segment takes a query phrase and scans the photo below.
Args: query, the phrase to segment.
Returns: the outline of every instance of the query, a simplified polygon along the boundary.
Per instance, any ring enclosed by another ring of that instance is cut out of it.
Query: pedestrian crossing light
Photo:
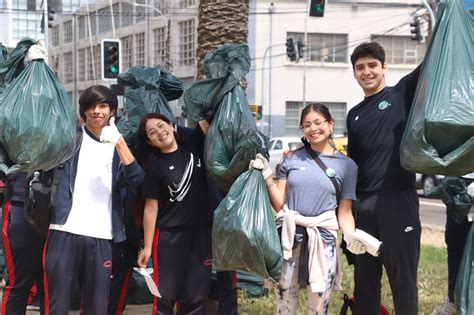
[[[121,60],[120,56],[121,44],[120,40],[114,39],[103,39],[101,43],[101,50],[102,80],[112,80],[116,79],[121,70]]]
[[[312,17],[323,17],[325,8],[326,0],[311,0],[310,2],[310,6],[309,15]]]
[[[257,110],[256,119],[258,120],[262,120],[263,116],[262,111],[262,106],[257,106]]]
[[[421,27],[421,22],[418,16],[415,16],[413,21],[410,24],[411,30],[410,28],[411,35],[412,33],[411,38],[412,40],[416,40],[419,44],[420,43],[424,42],[424,38]]]
[[[293,38],[287,38],[286,43],[286,53],[291,62],[297,60],[297,52],[295,48],[295,44],[293,40]]]

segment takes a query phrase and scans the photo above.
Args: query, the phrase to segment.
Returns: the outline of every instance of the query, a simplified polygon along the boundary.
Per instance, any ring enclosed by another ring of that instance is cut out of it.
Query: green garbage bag
[[[117,126],[123,135],[125,140],[130,144],[134,143],[136,139],[140,120],[143,116],[151,112],[156,112],[168,117],[173,124],[177,122],[167,101],[178,99],[183,94],[183,84],[181,80],[162,68],[156,67],[157,68],[138,66],[130,68],[123,73],[119,74],[117,82],[120,85],[131,87],[123,94],[126,100],[126,109],[124,117],[122,117]]]
[[[64,88],[54,74],[43,60],[36,60],[31,62],[24,68],[23,59],[30,46],[37,43],[30,39],[23,39],[4,62],[0,63],[0,73],[5,75],[6,88],[0,98],[0,145],[11,161],[4,160],[0,161],[0,172],[7,174],[17,171],[31,172],[35,170],[49,170],[69,159],[74,154],[76,125],[73,107]]]
[[[247,45],[237,44],[226,44],[206,56],[204,63],[207,79],[193,84],[184,94],[184,99],[186,106],[186,110],[190,118],[197,121],[211,115],[215,115],[207,134],[205,144],[205,162],[208,173],[214,180],[219,187],[227,191],[238,176],[246,170],[250,161],[258,153],[268,156],[267,144],[268,140],[257,128],[253,117],[250,111],[247,100],[239,81],[247,74],[250,68],[250,58]]]
[[[458,177],[445,177],[441,184],[434,189],[427,197],[441,198],[443,202],[447,208],[447,214],[456,222],[460,224],[465,220],[469,212],[472,205],[471,197],[469,195],[467,191],[466,181],[462,178]]]
[[[0,44],[0,63],[7,59],[7,50],[5,46],[1,43]],[[0,95],[1,95],[3,91],[5,86],[3,81],[4,81],[3,77],[0,73]]]
[[[474,153],[474,87],[473,82],[474,54],[472,54],[474,33],[473,18],[464,8],[461,0],[442,0],[439,6],[438,13],[438,21],[420,75],[412,107],[402,140],[400,150],[401,163],[404,168],[416,172],[426,174],[439,174],[451,176],[460,176],[474,171],[474,164],[472,160]]]
[[[474,314],[474,223],[471,227],[466,243],[462,260],[460,265],[455,288],[455,303],[457,311],[456,314],[461,315],[470,315]]]
[[[216,271],[235,270],[241,270],[250,272],[279,282],[282,269],[282,254],[280,242],[264,178],[259,170],[249,170],[240,175],[232,186],[227,195],[215,211],[212,233],[213,266]]]

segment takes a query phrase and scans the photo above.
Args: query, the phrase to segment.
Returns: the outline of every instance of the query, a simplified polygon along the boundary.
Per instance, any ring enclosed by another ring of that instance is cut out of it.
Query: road
[[[442,201],[438,199],[432,199],[420,197],[419,199],[420,205],[420,218],[422,226],[439,230],[444,230],[445,226],[446,218],[446,208]]]

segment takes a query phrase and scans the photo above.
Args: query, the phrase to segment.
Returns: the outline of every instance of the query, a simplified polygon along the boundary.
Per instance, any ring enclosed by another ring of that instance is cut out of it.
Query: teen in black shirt
[[[419,205],[415,187],[415,174],[400,167],[399,147],[416,88],[420,67],[400,80],[394,87],[386,87],[384,75],[387,71],[384,49],[377,43],[373,42],[359,45],[351,56],[355,78],[364,91],[365,99],[349,111],[347,118],[348,138],[348,154],[357,164],[359,168],[357,190],[358,201],[355,205],[357,228],[364,230],[383,242],[382,252],[379,258],[367,254],[355,256],[355,290],[356,314],[380,314],[380,298],[382,265],[385,267],[391,286],[396,314],[409,315],[418,314],[417,283],[417,272],[419,257],[421,228],[419,218]]]
[[[155,113],[145,115],[139,126],[139,141],[150,144],[150,150],[158,150],[160,154],[155,154],[154,160],[145,171],[145,178],[143,186],[143,194],[145,205],[143,221],[144,231],[144,248],[138,257],[138,265],[145,268],[149,259],[153,255],[154,272],[153,276],[162,296],[161,300],[154,299],[153,314],[172,314],[177,302],[181,313],[204,314],[204,303],[207,299],[210,282],[212,262],[211,257],[211,215],[209,209],[206,176],[203,160],[204,137],[209,125],[205,120],[200,121],[194,130],[181,140],[171,123],[165,116]]]

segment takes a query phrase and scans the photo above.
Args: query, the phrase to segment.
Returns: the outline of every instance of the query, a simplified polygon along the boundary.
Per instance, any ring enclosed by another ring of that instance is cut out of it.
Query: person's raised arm
[[[146,199],[144,211],[143,221],[144,233],[144,247],[140,253],[138,258],[137,265],[143,268],[146,268],[148,261],[151,256],[154,236],[156,225],[156,221],[158,214],[158,200],[154,199]]]
[[[114,144],[121,161],[124,166],[130,165],[135,159],[123,137],[118,130],[115,124],[115,118],[111,117],[109,121],[109,126],[104,127],[101,132],[100,139],[101,142],[109,142]]]

